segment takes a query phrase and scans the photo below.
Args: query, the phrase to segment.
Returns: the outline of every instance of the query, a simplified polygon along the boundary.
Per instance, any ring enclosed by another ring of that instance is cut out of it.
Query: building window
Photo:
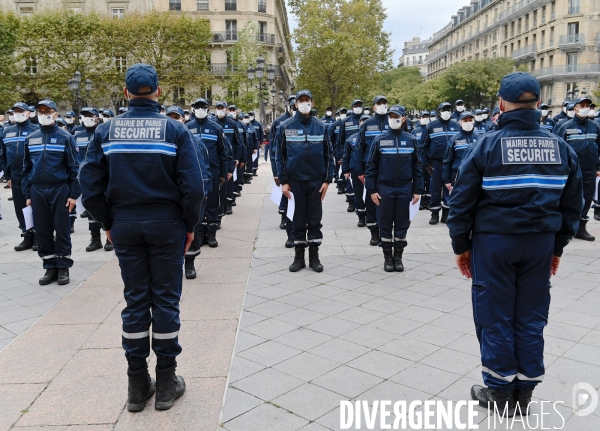
[[[573,82],[569,83],[566,83],[565,88],[566,92],[565,93],[565,100],[570,100],[574,95],[574,91],[577,86],[577,84]]]
[[[226,40],[233,41],[237,40],[237,20],[227,20],[225,21],[226,25]]]
[[[209,10],[209,1],[207,0],[198,0],[197,3],[197,10]]]
[[[115,59],[115,64],[118,71],[122,73],[126,72],[127,68],[127,60],[125,56],[116,56]]]
[[[112,8],[111,10],[112,18],[115,19],[120,19],[124,18],[125,13],[125,9],[123,8]]]
[[[266,0],[258,0],[258,12],[265,13],[267,12]]]
[[[569,0],[569,6],[568,13],[571,14],[576,14],[580,13],[580,0]]]
[[[169,10],[174,11],[181,11],[181,0],[169,0]]]
[[[578,22],[574,22],[572,23],[568,23],[568,34],[570,35],[574,35],[579,33],[579,24]]]
[[[577,72],[578,60],[578,53],[567,53],[567,72]]]
[[[237,9],[237,1],[235,0],[225,0],[225,10],[236,11]]]
[[[21,7],[19,10],[20,14],[23,15],[30,15],[34,13],[34,8],[32,7]]]

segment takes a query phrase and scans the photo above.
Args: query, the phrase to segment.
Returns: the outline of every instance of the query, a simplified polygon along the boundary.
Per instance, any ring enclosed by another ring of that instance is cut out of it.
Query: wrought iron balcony
[[[584,42],[584,34],[569,34],[567,35],[561,35],[559,39],[559,48],[563,50],[579,50],[583,48]]]
[[[516,61],[525,61],[534,60],[537,56],[537,44],[532,44],[519,49],[512,51],[511,58]]]

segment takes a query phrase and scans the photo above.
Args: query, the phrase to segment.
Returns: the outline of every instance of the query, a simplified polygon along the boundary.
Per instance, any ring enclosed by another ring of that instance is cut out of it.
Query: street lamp
[[[82,79],[80,71],[76,71],[73,77],[67,81],[67,85],[70,91],[74,93],[75,99],[74,110],[78,119],[80,111],[85,103],[83,99],[80,95],[80,91]],[[83,86],[84,90],[88,96],[91,92],[93,88],[93,84],[90,79],[86,79]]]
[[[254,80],[258,80],[255,88],[259,91],[260,114],[260,120],[264,123],[266,118],[265,97],[266,97],[268,103],[268,97],[265,93],[268,87],[273,85],[275,77],[275,68],[270,64],[266,69],[266,82],[265,79],[265,58],[261,54],[256,60],[256,66],[250,65],[247,70],[247,77],[252,85]]]

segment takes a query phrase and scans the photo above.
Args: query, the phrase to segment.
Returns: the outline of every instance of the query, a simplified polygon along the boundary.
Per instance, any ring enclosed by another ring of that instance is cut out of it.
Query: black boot
[[[580,220],[579,230],[575,236],[575,238],[587,241],[594,241],[595,237],[588,233],[586,226],[588,222],[588,220],[582,220],[584,219]]]
[[[42,285],[47,285],[54,281],[58,280],[58,273],[57,269],[53,268],[54,269],[47,269],[45,275],[41,278],[39,280],[39,284]]]
[[[289,271],[292,272],[297,272],[301,269],[305,268],[306,267],[305,260],[305,247],[297,246],[295,248],[295,255],[293,263],[289,266]]]
[[[340,186],[338,186],[337,189],[338,189],[337,194],[340,195],[345,193],[345,190]],[[340,184],[342,183],[337,183]]]
[[[72,235],[75,231],[74,226],[74,220],[71,224],[70,228],[70,232]]]
[[[156,369],[156,389],[155,410],[167,410],[171,408],[176,400],[184,394],[186,387],[183,377],[175,375],[176,364],[166,369],[162,370],[157,366]]]
[[[347,212],[351,212],[350,213],[355,211],[355,208],[353,200],[352,200],[348,202],[348,205]]]
[[[281,214],[281,221],[279,227],[281,229],[286,229],[287,222],[287,218],[286,214]]]
[[[309,267],[313,269],[313,271],[318,272],[322,272],[324,268],[319,259],[319,247],[317,246],[310,246],[309,249]]]
[[[70,269],[64,268],[59,268],[58,271],[58,284],[61,285],[65,285],[70,283],[69,270]]]
[[[89,215],[87,211],[85,211],[80,214],[80,218],[88,218]]]
[[[133,372],[129,366],[127,371],[128,379],[128,395],[127,410],[130,412],[140,412],[144,410],[146,403],[146,401],[154,395],[155,391],[155,381],[149,375],[147,366]]]
[[[387,272],[393,272],[394,270],[394,261],[391,248],[388,250],[386,249],[383,250],[384,258],[384,271]]]
[[[397,272],[403,272],[404,270],[403,262],[402,261],[403,249],[394,249],[394,270]]]
[[[294,246],[294,240],[292,236],[290,235],[288,235],[287,240],[285,243],[285,247],[288,248],[293,248]]]
[[[25,236],[22,242],[16,246],[15,245],[14,250],[18,252],[30,249],[32,249],[34,244],[34,238],[31,236]]]
[[[518,404],[518,408],[516,408],[516,412],[520,412],[521,416],[530,415],[529,407],[532,397],[533,389],[527,389],[527,387],[521,386],[516,386],[513,395],[515,403]]]
[[[366,216],[365,214],[361,214],[357,217],[359,217],[359,220],[357,224],[358,227],[365,227],[366,225]]]
[[[449,212],[449,208],[443,207],[442,210],[442,215],[440,221],[442,223],[447,223],[448,216]]]
[[[211,233],[207,233],[207,245],[208,243],[209,247],[214,248],[218,247],[218,243],[216,239],[216,233],[214,232],[209,232]]]
[[[227,203],[225,209],[225,214],[227,215],[231,215],[233,213],[232,209],[232,205],[231,203]]]
[[[379,245],[379,229],[371,229],[371,237],[370,244],[371,246],[375,246]]]
[[[195,257],[185,257],[185,275],[186,279],[195,279],[196,277],[196,272],[194,264]]]
[[[33,238],[33,243],[32,250],[34,251],[38,251],[39,247],[38,244],[37,237],[35,234]]]
[[[426,206],[425,203],[425,198],[423,195],[420,201],[419,208],[419,210],[424,210]]]
[[[425,201],[424,208],[425,210],[429,210],[430,209],[431,197],[432,196],[428,195],[425,197]]]
[[[107,238],[106,242],[104,246],[104,250],[107,251],[113,251],[114,249],[114,245]]]
[[[432,211],[431,214],[431,218],[429,222],[430,225],[434,225],[439,223],[440,219],[439,218],[439,211]]]
[[[596,207],[595,209],[594,207],[594,219],[598,221],[600,221],[600,207]]]
[[[500,415],[505,415],[508,417],[514,416],[515,408],[515,402],[512,393],[501,393],[490,388],[478,385],[474,385],[471,390],[471,399],[479,401],[479,406],[493,410],[491,411],[497,410]]]
[[[86,252],[92,252],[99,249],[102,249],[103,247],[101,240],[100,232],[93,232],[91,236],[91,240],[90,244],[86,247]]]
[[[202,232],[197,234],[198,235],[199,247],[201,247],[206,244],[207,244],[208,240],[207,241],[207,236],[206,232]]]

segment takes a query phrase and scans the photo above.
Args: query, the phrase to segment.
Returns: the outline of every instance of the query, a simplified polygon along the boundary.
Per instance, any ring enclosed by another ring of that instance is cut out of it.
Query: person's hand
[[[12,188],[12,181],[10,180],[8,180],[7,183],[8,188]]]
[[[414,205],[418,202],[421,197],[421,195],[415,194],[413,194],[412,205]]]
[[[453,188],[451,184],[452,183],[449,183],[445,184],[445,185],[449,191],[450,192],[451,192]]]
[[[430,165],[425,168],[430,175],[432,175],[434,170],[433,166]]]
[[[279,179],[278,177],[274,177],[274,179],[276,186],[280,186]]]
[[[232,173],[228,173],[227,177],[227,181],[229,181],[233,176],[233,174]]]
[[[364,184],[365,184],[365,175],[362,175],[358,176],[359,180]]]
[[[470,279],[472,275],[471,272],[471,251],[469,250],[464,253],[459,255],[455,255],[456,264],[461,274],[467,278]]]
[[[221,177],[219,179],[219,187],[221,187],[225,182],[225,178]]]
[[[27,199],[26,202],[26,206],[31,206],[31,199]]]
[[[323,183],[319,191],[321,194],[321,201],[323,201],[327,192],[329,184],[327,183]]]
[[[246,163],[240,163],[239,166],[241,168],[243,168],[245,164]]]
[[[110,230],[106,230],[105,233],[109,242],[113,243],[111,232]]]
[[[551,265],[551,276],[557,275],[558,270],[560,263],[561,258],[557,256],[553,256],[552,258]]]
[[[348,173],[344,174],[344,175],[346,179],[350,179],[351,174],[349,173]]]
[[[289,199],[291,199],[290,190],[291,192],[290,186],[289,184],[285,184],[281,186],[282,188],[282,193]]]
[[[76,204],[76,200],[71,198],[68,198],[66,205],[67,208],[68,206],[69,212],[71,212],[73,208]]]
[[[184,255],[186,254],[189,249],[193,240],[194,240],[194,232],[186,232],[186,239],[184,251]]]
[[[372,201],[378,206],[380,205],[380,201],[381,197],[378,193],[372,193],[371,196]]]

